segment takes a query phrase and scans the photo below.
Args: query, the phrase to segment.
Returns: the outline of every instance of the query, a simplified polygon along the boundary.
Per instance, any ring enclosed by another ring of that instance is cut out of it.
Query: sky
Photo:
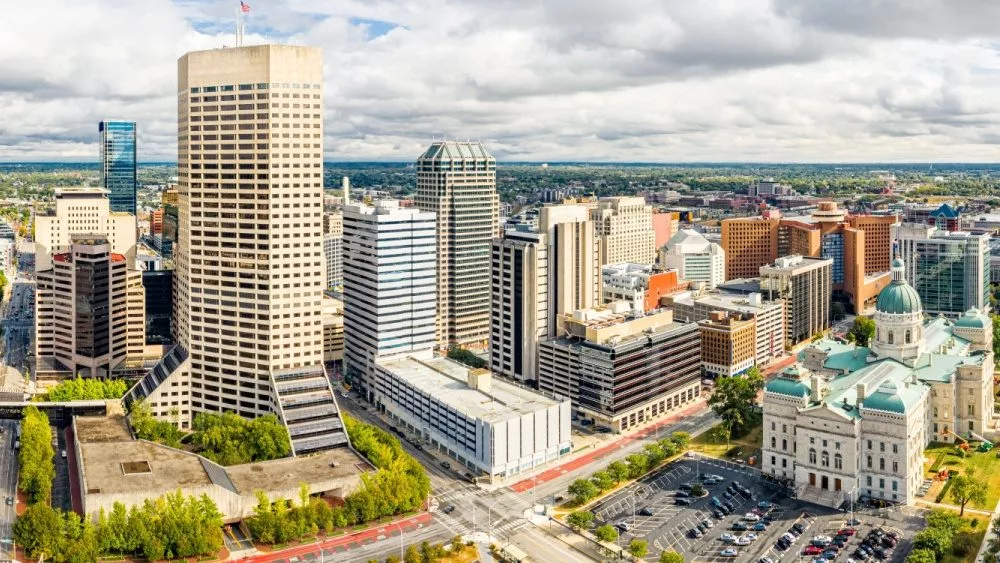
[[[533,0],[250,0],[246,45],[270,42],[319,46],[324,50],[325,157],[334,161],[412,161],[435,139],[481,140],[500,161],[695,162],[996,162],[1000,149],[1000,2],[993,0]],[[0,23],[0,161],[95,161],[98,157],[97,122],[107,117],[138,121],[140,161],[176,161],[176,59],[185,52],[234,45],[234,13],[239,0],[32,0],[6,3]]]

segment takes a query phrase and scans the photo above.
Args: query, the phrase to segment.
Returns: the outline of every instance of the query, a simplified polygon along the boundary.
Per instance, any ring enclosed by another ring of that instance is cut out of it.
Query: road
[[[402,440],[402,446],[425,466],[431,482],[432,492],[433,521],[423,528],[403,534],[404,545],[428,541],[434,543],[447,542],[457,535],[476,538],[477,542],[488,545],[490,540],[501,544],[512,543],[532,555],[563,563],[586,563],[592,560],[530,523],[528,519],[535,503],[549,502],[556,496],[567,496],[566,489],[573,480],[586,476],[610,462],[641,450],[647,444],[676,431],[684,431],[696,434],[712,427],[716,416],[701,402],[672,422],[666,423],[656,431],[642,432],[618,440],[617,447],[597,447],[598,455],[592,455],[584,462],[558,466],[530,487],[518,487],[519,493],[510,487],[514,482],[491,491],[476,486],[454,469],[445,469],[440,462],[447,461],[458,468],[454,460]],[[395,534],[340,555],[350,561],[366,561],[399,553],[399,538]],[[340,395],[337,400],[342,409],[355,418],[386,429],[392,426],[377,415],[372,407],[365,408],[354,396],[346,397]],[[442,510],[450,505],[455,508],[447,514]]]
[[[23,373],[26,366],[26,357],[30,355],[32,339],[34,328],[34,307],[35,285],[33,281],[29,280],[19,273],[12,286],[11,295],[6,307],[3,321],[5,346],[2,360],[4,365],[14,367]]]
[[[13,543],[13,533],[12,529],[16,516],[15,506],[6,502],[7,498],[16,498],[16,488],[18,473],[17,451],[12,447],[18,423],[12,420],[1,420],[0,425],[0,467],[4,468],[0,478],[0,494],[5,502],[0,510],[0,560],[14,560]]]

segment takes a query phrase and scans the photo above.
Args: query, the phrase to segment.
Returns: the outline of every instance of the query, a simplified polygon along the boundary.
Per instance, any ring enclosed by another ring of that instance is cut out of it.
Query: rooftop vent
[[[148,461],[133,461],[131,462],[121,462],[121,466],[123,475],[134,475],[151,474],[151,468]]]

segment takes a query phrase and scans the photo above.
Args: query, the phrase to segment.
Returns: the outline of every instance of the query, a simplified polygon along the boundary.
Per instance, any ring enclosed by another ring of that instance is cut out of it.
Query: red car
[[[823,548],[816,546],[811,545],[806,547],[803,551],[803,555],[817,555],[823,553]]]
[[[856,532],[854,529],[850,528],[846,528],[838,531],[836,535],[853,536]]]

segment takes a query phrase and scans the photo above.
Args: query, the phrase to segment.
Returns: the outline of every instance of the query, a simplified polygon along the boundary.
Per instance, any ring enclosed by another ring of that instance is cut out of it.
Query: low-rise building
[[[418,434],[425,443],[455,459],[466,468],[489,481],[501,480],[553,460],[572,451],[569,400],[554,400],[536,392],[493,377],[488,370],[470,368],[447,358],[424,360],[407,357],[375,363],[374,402],[400,424]]]
[[[664,246],[659,249],[659,262],[663,268],[676,269],[680,278],[707,288],[714,288],[725,281],[725,253],[720,245],[709,241],[700,233],[692,229],[682,229]]]
[[[677,270],[658,271],[651,265],[644,264],[622,263],[602,266],[602,294],[604,304],[616,301],[628,301],[633,311],[647,311],[660,308],[659,302],[662,296],[673,294],[685,288],[687,284],[681,285]]]
[[[647,313],[633,312],[626,302],[615,302],[601,309],[580,310],[559,318],[560,332],[564,336],[543,341],[539,348],[539,389],[552,396],[569,398],[574,410],[579,416],[617,432],[655,420],[696,398],[700,389],[701,353],[698,325],[694,323],[683,324],[674,322],[672,312],[663,310]]]

